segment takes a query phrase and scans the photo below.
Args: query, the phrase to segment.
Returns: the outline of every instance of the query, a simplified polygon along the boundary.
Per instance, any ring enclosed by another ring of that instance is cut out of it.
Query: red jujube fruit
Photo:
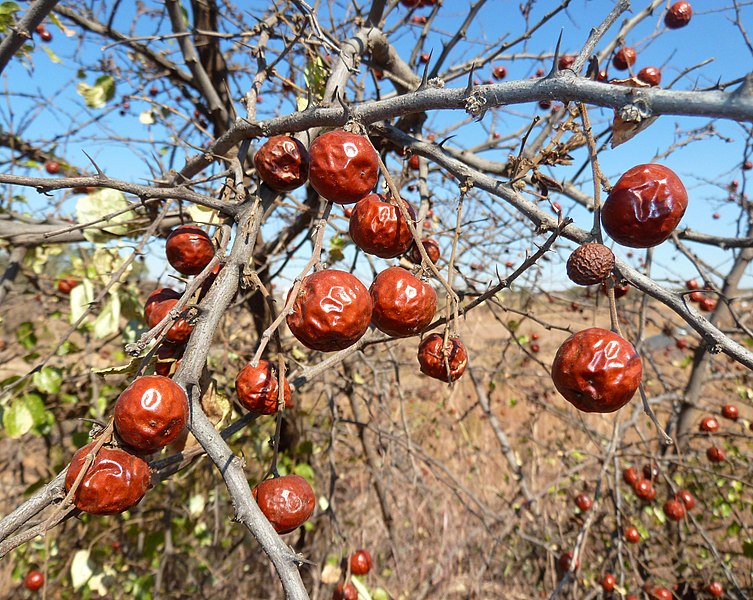
[[[288,475],[263,481],[253,488],[252,493],[261,510],[272,525],[277,533],[287,533],[292,531],[308,520],[313,513],[315,506],[315,498],[313,490],[310,485],[303,477],[296,475]]]
[[[464,344],[458,337],[449,337],[445,346],[443,335],[434,333],[424,338],[418,349],[418,358],[421,372],[433,378],[450,383],[458,379],[463,374],[467,364],[468,355]]]
[[[354,243],[365,252],[383,258],[393,258],[405,253],[414,241],[407,223],[398,207],[386,200],[384,196],[377,194],[370,194],[357,203],[350,218],[349,225],[350,236]],[[408,203],[403,201],[410,218],[415,221],[415,213]]]
[[[350,566],[351,574],[356,575],[365,575],[372,569],[372,558],[368,550],[364,549],[358,549],[350,556]]]
[[[191,225],[184,225],[178,227],[171,232],[166,241],[166,255],[169,263],[179,272],[185,275],[195,275],[199,273],[207,266],[214,256],[215,252],[214,244],[208,234],[198,227]]]
[[[370,291],[373,307],[371,322],[381,331],[394,337],[406,337],[419,333],[429,325],[435,313],[437,305],[437,297],[434,289],[401,267],[391,267],[378,274],[371,286]]]
[[[278,375],[271,362],[261,358],[255,368],[249,362],[239,373],[236,378],[235,385],[239,400],[247,410],[265,415],[270,415],[276,413],[278,409],[279,389]],[[283,377],[283,396],[286,408],[291,408],[291,390],[287,379]]]
[[[295,138],[283,135],[270,137],[254,155],[254,165],[261,179],[272,189],[279,192],[286,192],[294,190],[304,184],[308,178],[310,159],[308,151],[302,143]]]

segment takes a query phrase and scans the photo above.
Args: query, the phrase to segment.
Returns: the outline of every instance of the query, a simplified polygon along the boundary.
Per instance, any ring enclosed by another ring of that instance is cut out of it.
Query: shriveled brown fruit
[[[370,291],[373,306],[371,322],[381,331],[394,337],[406,337],[419,333],[429,325],[436,311],[437,297],[434,289],[401,267],[391,267],[378,274],[371,286]]]
[[[84,512],[101,515],[118,514],[133,507],[142,499],[148,488],[150,481],[149,467],[144,460],[121,449],[101,447],[74,494],[72,499],[75,506]],[[93,442],[81,448],[75,453],[66,473],[65,483],[66,491],[70,490],[83,466],[87,455],[97,442]]]
[[[578,247],[569,257],[566,266],[568,277],[575,283],[579,285],[591,285],[603,282],[613,271],[615,257],[610,248],[598,243],[587,243]]]
[[[236,389],[240,403],[249,411],[267,415],[276,413],[278,409],[279,387],[278,375],[271,362],[261,358],[256,368],[249,363],[238,373],[235,383]],[[283,378],[283,396],[286,408],[292,408],[291,391],[287,378]]]
[[[351,215],[349,223],[349,234],[354,243],[365,252],[383,258],[393,258],[405,253],[414,241],[407,223],[398,207],[379,194],[371,194],[358,201]],[[412,208],[407,202],[403,201],[410,218],[415,221],[415,213]]]
[[[167,300],[176,300],[182,297],[180,293],[170,288],[158,288],[151,293],[147,299],[144,306],[144,312],[145,320],[150,327],[154,327],[151,323],[153,320],[152,316],[158,305]],[[154,321],[155,324],[160,321]]]
[[[627,70],[636,62],[637,56],[635,49],[631,47],[624,46],[618,49],[613,58],[613,66],[619,70]]]
[[[315,505],[315,498],[313,490],[308,482],[302,477],[298,475],[285,475],[285,476],[264,480],[252,489],[252,493],[261,510],[272,525],[277,533],[288,533],[300,526],[310,518],[314,511]]]
[[[554,359],[551,372],[553,383],[562,396],[581,411],[606,413],[616,411],[630,401],[642,380],[642,364],[641,359],[630,342],[610,331],[594,327],[576,333],[565,340],[558,350]]]
[[[371,570],[373,562],[370,552],[365,549],[358,549],[350,556],[350,570],[353,575],[366,575]]]
[[[360,339],[368,328],[372,313],[372,302],[368,289],[353,275],[344,271],[327,269],[308,275],[302,282],[297,296],[294,301],[292,311],[287,318],[287,323],[293,335],[308,348],[326,352],[341,350],[350,346]]]
[[[261,179],[272,189],[279,192],[286,192],[294,190],[304,184],[308,178],[310,162],[308,150],[300,141],[295,138],[284,135],[270,137],[254,155],[254,165]]]
[[[424,338],[418,349],[418,358],[421,372],[433,378],[450,383],[461,377],[465,370],[468,358],[467,351],[462,341],[456,337],[449,337],[445,346],[444,341],[444,336],[435,333]]]
[[[421,241],[428,257],[432,263],[436,264],[440,257],[440,250],[439,243],[433,238],[426,238]],[[422,258],[419,250],[416,246],[414,241],[410,248],[408,256],[411,261],[416,264],[421,264]]]
[[[691,19],[693,14],[692,5],[686,1],[680,1],[674,3],[669,9],[665,15],[664,22],[668,29],[677,29],[687,26]]]
[[[168,237],[166,243],[166,255],[169,263],[179,272],[185,275],[195,275],[199,273],[207,266],[214,256],[215,252],[214,244],[208,234],[198,227],[193,225],[182,225],[173,230]]]
[[[151,329],[164,319],[177,303],[179,299],[173,298],[169,298],[161,301],[154,301],[145,308],[145,314],[148,314],[147,319],[147,323]],[[177,343],[181,343],[186,342],[189,338],[193,328],[185,318],[181,317],[175,321],[166,334],[165,339]]]
[[[639,80],[652,86],[657,86],[660,84],[662,75],[660,69],[650,66],[642,69],[638,72],[637,77]]]
[[[144,452],[153,452],[173,441],[184,429],[188,420],[188,398],[183,388],[169,378],[158,375],[137,377],[119,396],[114,409],[114,425],[118,434],[127,445]]]

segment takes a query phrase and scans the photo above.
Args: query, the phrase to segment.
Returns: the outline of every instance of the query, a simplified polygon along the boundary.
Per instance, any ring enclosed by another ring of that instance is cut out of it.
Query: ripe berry
[[[602,224],[609,235],[619,244],[630,247],[643,248],[655,246],[667,239],[678,225],[687,208],[688,198],[685,188],[678,176],[668,168],[658,164],[642,164],[630,169],[619,179],[607,198],[602,210]]]
[[[655,67],[650,66],[642,69],[638,72],[637,77],[639,80],[652,86],[658,86],[661,81],[661,71]]]
[[[717,581],[709,583],[706,589],[709,595],[715,598],[720,598],[724,595],[724,590],[722,584]]]
[[[680,500],[674,499],[668,499],[663,506],[663,510],[668,519],[675,521],[679,521],[683,519],[686,513],[685,506]]]
[[[584,493],[576,495],[575,502],[576,506],[583,512],[587,512],[592,506],[592,501],[588,494]]]
[[[311,274],[303,280],[297,296],[294,301],[292,311],[287,318],[287,323],[294,336],[308,348],[325,352],[341,350],[350,346],[360,339],[368,328],[372,313],[372,301],[368,290],[353,274],[333,269],[327,269]]]
[[[667,588],[661,587],[657,587],[650,592],[650,596],[652,600],[673,600],[673,595],[671,591]]]
[[[309,483],[302,477],[298,475],[287,475],[263,481],[253,488],[253,495],[261,510],[272,525],[277,533],[289,533],[307,521],[313,513],[315,506],[315,495]]]
[[[349,227],[350,236],[354,243],[365,252],[383,258],[393,258],[405,253],[414,241],[407,222],[398,207],[377,194],[371,194],[357,202],[350,218]],[[415,220],[415,213],[408,203],[403,201],[410,219]]]
[[[645,478],[651,481],[657,480],[660,474],[660,470],[657,464],[653,463],[647,463],[642,469],[644,477]]]
[[[61,171],[61,166],[59,162],[52,160],[45,163],[45,169],[48,173],[52,175],[57,174]]]
[[[743,163],[742,168],[744,170],[749,170],[753,169],[753,161],[748,160]]]
[[[558,66],[559,70],[565,70],[571,68],[574,63],[576,59],[576,56],[571,54],[567,54],[560,57],[558,61]]]
[[[615,68],[619,70],[627,70],[636,62],[637,54],[634,48],[630,47],[621,47],[615,54],[612,61]]]
[[[445,346],[443,335],[435,333],[425,337],[418,347],[418,358],[421,372],[433,378],[450,383],[458,379],[463,373],[467,365],[467,351],[464,344],[456,337],[449,337]]]
[[[429,62],[430,58],[430,54],[428,53],[421,53],[419,57],[419,59],[420,63],[424,64]]]
[[[401,267],[391,267],[378,274],[371,286],[370,291],[373,308],[371,321],[381,331],[394,337],[407,337],[421,332],[429,325],[435,313],[437,305],[437,297],[434,289]]]
[[[440,249],[439,244],[434,238],[426,238],[421,241],[428,256],[432,263],[436,264],[440,257]],[[421,264],[422,260],[420,252],[413,242],[409,251],[409,259],[416,264]]]
[[[73,496],[73,502],[78,509],[88,513],[103,515],[117,514],[129,509],[138,503],[146,492],[150,482],[150,474],[148,465],[144,460],[119,448],[101,447]],[[70,490],[83,466],[87,455],[97,442],[93,442],[81,448],[75,453],[67,471],[65,482],[66,491]]]
[[[629,402],[641,382],[642,374],[642,362],[631,343],[610,331],[599,328],[589,328],[573,335],[564,341],[558,350],[552,365],[551,376],[555,386],[562,396],[580,410],[586,412],[614,412]]]
[[[315,139],[309,148],[310,160],[309,181],[314,189],[323,197],[338,204],[350,204],[356,202],[370,193],[376,184],[378,173],[378,157],[367,137],[340,130],[336,130],[324,134]]]
[[[629,467],[623,471],[623,481],[629,485],[633,486],[637,483],[639,479],[638,474],[635,468]]]
[[[238,373],[235,383],[239,401],[249,411],[265,415],[270,415],[276,413],[278,409],[279,393],[279,385],[278,376],[271,362],[261,358],[255,368],[249,363]],[[283,396],[286,408],[291,408],[291,390],[287,379],[283,377]]]
[[[79,284],[79,281],[73,278],[69,277],[64,277],[57,280],[56,286],[59,292],[67,295],[70,294],[71,290]]]
[[[127,445],[144,452],[151,453],[173,441],[184,429],[188,420],[188,398],[183,388],[169,378],[158,375],[137,377],[119,396],[114,409],[114,425],[119,435]]]
[[[686,282],[686,289],[689,290],[698,290],[700,286],[698,280],[696,279],[691,279],[687,281]]]
[[[691,4],[686,1],[679,1],[672,5],[667,12],[664,20],[665,24],[668,29],[676,29],[684,27],[690,22],[693,13]]]
[[[725,455],[722,449],[712,446],[707,449],[706,454],[708,461],[714,463],[720,463],[725,461]]]
[[[739,417],[739,410],[736,405],[727,404],[722,407],[722,416],[727,419],[734,421],[737,421]]]
[[[633,526],[628,526],[624,528],[623,532],[625,539],[628,543],[638,543],[641,538],[639,530]]]
[[[350,556],[350,570],[353,575],[365,575],[372,569],[372,558],[368,550],[364,549],[358,549]]]
[[[557,564],[560,575],[562,575],[570,570],[573,558],[573,553],[570,551],[566,551],[559,556]],[[575,565],[575,572],[580,568],[580,561],[578,560]]]
[[[719,423],[715,417],[711,416],[708,416],[703,418],[699,425],[699,430],[703,432],[709,432],[714,433],[719,430]]]
[[[493,69],[492,74],[493,75],[494,79],[501,80],[505,78],[507,74],[507,69],[503,66],[498,66]]]
[[[332,600],[358,600],[359,595],[357,590],[352,583],[339,582],[333,592]]]
[[[152,328],[165,318],[177,303],[181,295],[177,292],[169,288],[159,288],[152,293],[147,300],[145,306],[145,319],[149,327]],[[194,327],[181,317],[175,321],[166,334],[166,340],[178,343],[187,342]]]
[[[45,42],[49,42],[52,41],[53,37],[50,31],[45,29],[45,30],[40,33],[40,39]]]
[[[637,497],[644,501],[649,502],[653,501],[656,496],[656,491],[653,485],[650,480],[646,479],[639,479],[633,487],[635,493]]]
[[[604,575],[601,583],[602,587],[605,592],[611,592],[615,589],[616,583],[616,577],[612,573],[608,573]]]
[[[214,244],[208,234],[198,227],[191,225],[182,225],[173,230],[167,238],[165,251],[169,263],[179,272],[185,275],[195,275],[199,273],[207,266],[214,256],[215,252]]]
[[[538,353],[540,350],[540,345],[535,343],[531,345],[531,352],[536,353]]]
[[[585,286],[600,283],[608,277],[614,267],[614,254],[608,247],[597,243],[588,243],[580,246],[569,256],[566,266],[567,276],[576,284]]]
[[[35,27],[35,31],[37,34],[41,34],[42,32],[46,30],[46,28],[44,24],[40,23]]]
[[[36,591],[40,589],[44,584],[44,577],[43,573],[38,570],[30,570],[25,576],[23,584],[25,588],[31,591]]]
[[[696,501],[694,497],[690,491],[682,489],[678,491],[675,497],[682,502],[684,506],[687,511],[691,510],[695,507]]]
[[[254,155],[254,165],[261,179],[272,189],[279,192],[286,192],[294,190],[304,184],[308,178],[310,163],[309,153],[304,145],[295,138],[283,135],[279,135],[269,138]]]
[[[713,298],[709,297],[703,297],[699,303],[699,307],[702,311],[707,312],[711,312],[716,308],[717,304],[717,300]]]

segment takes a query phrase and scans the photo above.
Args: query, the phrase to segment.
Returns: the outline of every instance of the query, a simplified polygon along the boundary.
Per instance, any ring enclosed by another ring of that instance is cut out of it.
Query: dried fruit
[[[437,297],[434,289],[401,267],[391,267],[378,274],[371,286],[370,291],[373,307],[371,322],[381,331],[394,337],[406,337],[419,333],[429,325],[435,313],[437,305]]]
[[[145,319],[149,327],[152,328],[165,318],[177,303],[181,295],[177,292],[169,288],[159,288],[150,295],[145,305]],[[176,320],[170,328],[165,336],[168,341],[179,343],[186,342],[194,328],[185,319],[181,317]]]
[[[440,249],[439,244],[434,238],[426,238],[421,241],[428,256],[432,263],[436,264],[440,257]],[[411,246],[408,255],[410,260],[416,264],[421,264],[422,260],[420,253],[414,242]]]
[[[642,362],[631,343],[610,331],[599,328],[589,328],[571,336],[559,347],[552,366],[552,379],[558,391],[578,409],[587,412],[599,412],[604,413],[616,411],[629,402],[641,382],[642,374]]]
[[[682,502],[684,506],[687,511],[691,510],[695,507],[696,501],[694,497],[690,491],[686,490],[679,490],[675,497]]]
[[[418,349],[418,358],[421,372],[433,378],[450,383],[458,379],[463,373],[467,365],[467,351],[464,344],[456,337],[449,337],[446,344],[442,335],[434,333],[424,338]]]
[[[576,59],[576,56],[571,54],[567,54],[560,57],[558,61],[558,66],[559,70],[565,70],[571,68],[574,63]]]
[[[642,69],[638,72],[637,77],[639,80],[652,86],[658,86],[661,81],[661,71],[655,67],[650,66]]]
[[[354,585],[351,583],[340,582],[336,587],[333,592],[332,600],[358,600],[359,597],[358,592]]]
[[[498,66],[493,69],[492,74],[493,75],[494,79],[501,80],[505,78],[507,74],[507,69],[503,66]]]
[[[733,421],[737,421],[739,417],[739,410],[737,406],[731,404],[727,404],[722,407],[721,415],[725,418]]]
[[[114,409],[114,425],[119,435],[127,445],[144,452],[153,452],[174,440],[184,429],[188,420],[188,398],[183,388],[169,378],[158,375],[137,377],[119,396]]]
[[[693,13],[691,3],[684,1],[678,1],[670,7],[665,15],[664,21],[667,28],[670,29],[676,29],[684,27],[690,22]]]
[[[701,421],[699,425],[699,430],[702,432],[709,432],[714,433],[719,430],[719,423],[715,417],[711,416],[705,416]]]
[[[671,520],[675,521],[679,521],[684,518],[686,513],[684,504],[680,500],[674,499],[670,499],[665,502],[663,509],[666,516]]]
[[[661,165],[651,164],[642,164],[628,170],[617,182],[609,194],[602,211],[602,224],[609,235],[619,244],[630,247],[642,248],[656,246],[668,238],[676,228],[683,216],[687,207],[688,197],[684,186],[678,176],[671,170]]]
[[[408,225],[397,206],[386,200],[384,196],[376,194],[370,194],[357,203],[350,218],[349,227],[350,236],[354,243],[365,252],[383,258],[393,258],[405,253],[414,241]],[[415,213],[408,203],[403,201],[410,218],[415,221]]]
[[[645,478],[651,481],[657,480],[660,475],[660,469],[656,463],[648,463],[643,466],[642,472],[643,471],[644,478]]]
[[[303,280],[291,313],[287,318],[287,323],[294,336],[308,348],[327,352],[341,350],[354,344],[368,329],[372,313],[372,301],[368,290],[356,277],[349,273],[332,268],[314,273]]]
[[[654,500],[656,496],[656,491],[653,485],[650,480],[646,479],[640,479],[634,484],[633,488],[635,493],[638,498],[647,502],[650,502]]]
[[[560,576],[570,571],[573,558],[573,553],[570,551],[566,551],[560,555],[557,562],[557,566]],[[580,560],[576,561],[574,571],[578,571],[580,567]]]
[[[623,481],[631,486],[635,486],[639,479],[638,474],[635,468],[629,467],[623,471]]]
[[[637,54],[634,48],[624,46],[618,49],[613,58],[613,66],[619,70],[627,70],[636,62]]]
[[[276,413],[278,409],[279,389],[278,375],[271,362],[261,358],[256,368],[249,363],[240,371],[236,378],[235,385],[239,400],[244,407],[249,411],[265,415],[270,415]],[[283,377],[283,396],[286,408],[291,408],[291,390],[287,379]]]
[[[720,448],[712,446],[707,449],[706,454],[708,461],[714,463],[720,463],[725,461],[725,456],[724,452]]]
[[[611,273],[614,266],[614,253],[607,247],[598,243],[587,243],[578,247],[569,257],[566,266],[568,277],[575,283],[579,285],[592,285],[603,282]]]
[[[101,447],[71,499],[77,508],[88,513],[103,515],[117,514],[129,509],[138,503],[146,492],[150,482],[150,474],[148,466],[144,460],[121,449]],[[65,482],[66,491],[70,490],[83,466],[87,455],[97,442],[93,442],[81,448],[75,453],[67,471]]]
[[[45,169],[49,174],[54,175],[60,173],[61,169],[61,166],[59,162],[52,160],[45,162]]]
[[[165,340],[163,340],[160,345],[155,354],[155,370],[156,374],[166,377],[170,377],[175,373],[183,355],[185,348],[185,344],[175,343]]]
[[[575,502],[576,506],[583,512],[589,511],[592,506],[592,501],[588,494],[584,493],[576,495]]]
[[[185,275],[195,275],[199,273],[207,266],[214,256],[215,249],[211,239],[206,232],[196,226],[190,225],[182,225],[173,230],[167,238],[165,251],[169,263],[179,272]]]
[[[305,146],[295,138],[283,135],[270,137],[254,155],[254,165],[261,179],[272,189],[279,192],[286,192],[294,190],[304,184],[308,178],[310,162],[309,154]]]
[[[375,151],[366,137],[340,130],[336,130],[321,135],[311,144],[309,152],[311,161],[309,173],[309,180],[313,188],[323,197],[338,204],[348,204],[356,202],[370,193],[376,184],[378,173],[378,159]]]
[[[350,556],[350,566],[351,574],[356,575],[365,575],[372,569],[372,558],[368,550],[364,549],[358,549]]]
[[[263,481],[253,488],[252,493],[261,510],[272,525],[277,533],[289,533],[307,521],[313,513],[315,506],[315,495],[309,483],[302,477],[298,475],[287,475]]]

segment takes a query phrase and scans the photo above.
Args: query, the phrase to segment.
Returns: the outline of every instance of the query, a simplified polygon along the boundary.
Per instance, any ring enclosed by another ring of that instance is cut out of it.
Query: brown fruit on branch
[[[656,496],[656,491],[650,480],[646,479],[640,479],[632,486],[637,497],[646,502],[652,502]]]
[[[652,86],[658,86],[661,82],[661,71],[655,67],[650,66],[642,69],[638,72],[637,77],[639,80]]]
[[[565,70],[571,68],[574,63],[576,59],[576,55],[567,54],[560,57],[558,61],[558,66],[559,70]]]
[[[61,170],[61,166],[59,162],[52,160],[45,162],[45,169],[48,174],[54,175],[60,173]]]
[[[583,493],[576,495],[575,502],[576,506],[583,512],[586,512],[591,509],[592,505],[592,501],[588,494]]]
[[[725,418],[733,421],[737,421],[739,417],[739,410],[736,405],[727,404],[722,407],[721,415]]]
[[[158,375],[137,377],[119,396],[114,409],[114,425],[119,435],[127,445],[144,452],[153,452],[173,441],[183,430],[187,424],[189,413],[187,396],[183,388],[169,378]]]
[[[78,509],[88,513],[103,515],[117,514],[129,509],[138,503],[146,492],[150,482],[150,474],[148,465],[144,460],[121,449],[101,447],[73,496],[73,502]],[[65,482],[66,491],[70,490],[83,466],[87,455],[97,442],[93,442],[76,451],[67,472]]]
[[[629,402],[639,385],[642,377],[642,362],[631,343],[610,331],[599,328],[590,328],[570,336],[559,348],[552,364],[552,379],[557,390],[578,409],[587,412],[614,412]]]
[[[155,354],[155,370],[156,374],[166,377],[170,377],[175,373],[183,355],[185,348],[185,344],[174,343],[164,339],[160,344]]]
[[[376,184],[378,175],[378,156],[366,137],[340,130],[336,130],[324,134],[315,139],[309,149],[310,161],[309,180],[313,188],[323,197],[338,204],[348,204],[356,202],[370,193]]]
[[[63,277],[57,280],[56,286],[59,292],[66,295],[70,294],[72,289],[79,285],[79,281],[73,278],[69,277]]]
[[[180,293],[170,288],[158,288],[150,294],[145,303],[144,309],[145,321],[149,324],[153,319],[153,315],[159,304],[168,300],[176,300],[182,297]],[[153,323],[156,324],[158,320]],[[154,325],[150,325],[151,328]]]
[[[507,69],[503,66],[498,66],[494,68],[492,72],[492,76],[497,80],[501,80],[505,78],[507,74]]]
[[[688,197],[684,186],[678,176],[671,170],[661,165],[653,164],[642,164],[630,169],[619,179],[607,198],[602,211],[602,224],[609,235],[619,244],[630,247],[641,248],[656,246],[668,238],[676,228],[683,216],[687,207]]]
[[[272,189],[279,192],[286,192],[294,190],[304,184],[308,178],[310,162],[309,153],[303,144],[295,138],[283,135],[279,135],[269,138],[254,155],[254,165],[261,179]]]
[[[340,582],[336,587],[333,592],[332,600],[358,600],[359,597],[358,592],[354,585],[351,583]]]
[[[573,553],[570,551],[566,551],[559,556],[557,563],[557,569],[560,576],[564,575],[566,573],[570,570],[573,558]],[[575,565],[574,571],[578,571],[580,567],[580,561],[578,560]]]
[[[365,252],[383,258],[393,258],[405,253],[414,241],[408,225],[397,206],[386,200],[384,196],[377,194],[371,194],[358,201],[354,208],[349,221],[349,234],[354,243]],[[405,207],[411,219],[415,222],[415,213],[412,208],[407,202],[403,201]]]
[[[333,269],[328,269],[313,273],[304,279],[293,305],[292,312],[287,318],[287,323],[294,336],[308,348],[326,352],[341,350],[350,346],[360,339],[368,328],[372,313],[372,301],[368,290],[356,277],[349,273]]]
[[[435,313],[437,305],[437,297],[434,289],[401,267],[391,267],[378,274],[371,286],[370,291],[373,307],[371,322],[381,331],[394,337],[406,337],[419,333],[429,325]]]
[[[261,358],[255,368],[249,362],[239,373],[236,378],[235,385],[239,400],[244,407],[249,411],[265,415],[270,415],[276,413],[278,409],[279,389],[278,375],[271,362]],[[286,408],[291,408],[291,390],[287,378],[283,378],[283,396]]]
[[[25,588],[31,591],[36,591],[40,589],[44,584],[44,574],[38,570],[30,570],[24,578],[23,584]]]
[[[607,247],[598,243],[588,243],[580,246],[572,253],[568,259],[566,267],[568,277],[575,283],[579,285],[591,285],[603,282],[612,272],[615,258],[613,252]]]
[[[681,521],[685,516],[686,512],[684,504],[680,500],[674,499],[668,499],[663,506],[663,510],[668,519],[675,521]]]
[[[182,225],[173,230],[168,237],[166,243],[166,256],[171,266],[184,275],[195,275],[199,273],[207,266],[214,256],[215,248],[209,235],[197,226],[189,225]]]
[[[169,288],[159,288],[149,296],[145,305],[145,317],[148,325],[151,329],[164,319],[177,303],[180,297],[179,293]],[[165,337],[168,341],[179,343],[186,342],[194,328],[185,319],[181,317],[176,320],[168,331]]]
[[[436,264],[440,257],[440,250],[439,243],[433,238],[426,238],[421,241],[428,256],[432,263]],[[420,253],[414,242],[411,246],[409,252],[409,258],[413,263],[421,265],[422,258]]]
[[[699,425],[699,430],[702,432],[709,432],[714,433],[719,430],[719,423],[715,417],[711,416],[705,416],[701,421]]]
[[[682,502],[684,506],[687,511],[691,510],[695,507],[696,501],[694,497],[690,491],[682,489],[678,491],[675,497]]]
[[[365,575],[372,569],[372,558],[368,550],[364,549],[358,549],[350,556],[350,570],[353,575]]]
[[[673,4],[666,13],[664,21],[667,28],[670,29],[676,29],[684,27],[690,22],[693,12],[691,4],[686,1],[680,1]]]
[[[634,467],[630,467],[623,470],[623,481],[627,484],[631,486],[635,486],[639,479],[638,473]]]
[[[637,54],[634,48],[623,46],[615,54],[612,61],[615,68],[619,70],[627,70],[636,62]]]
[[[264,480],[252,489],[252,493],[261,510],[272,525],[277,533],[288,533],[296,529],[309,519],[315,509],[315,495],[309,483],[302,477],[298,475],[285,475],[285,476]]]
[[[418,349],[418,358],[421,372],[433,378],[450,383],[458,379],[463,373],[467,365],[467,351],[464,344],[456,337],[449,337],[445,346],[444,341],[444,336],[435,333],[424,338]]]
[[[717,447],[713,446],[707,449],[706,454],[708,461],[714,463],[719,463],[724,462],[726,458],[723,450]]]
[[[614,574],[610,573],[606,573],[603,578],[601,583],[602,589],[606,592],[611,592],[615,589],[616,583],[616,578]]]
[[[629,543],[638,543],[641,538],[639,530],[633,526],[628,526],[623,529],[623,533],[625,540]]]

